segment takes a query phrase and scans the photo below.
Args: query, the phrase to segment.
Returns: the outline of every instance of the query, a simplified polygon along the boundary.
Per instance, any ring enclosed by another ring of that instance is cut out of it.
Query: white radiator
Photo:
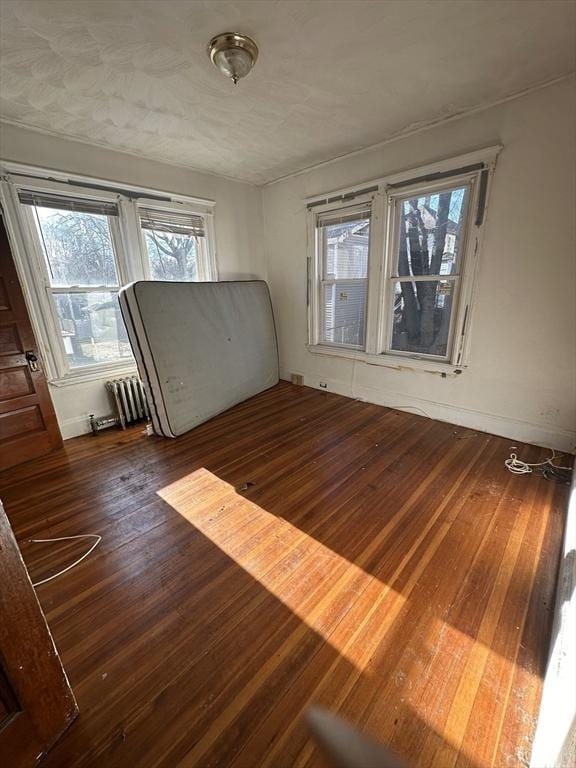
[[[114,406],[116,419],[122,428],[125,429],[126,425],[137,421],[150,420],[150,414],[149,409],[143,386],[138,376],[134,375],[106,382],[106,387],[111,394]]]

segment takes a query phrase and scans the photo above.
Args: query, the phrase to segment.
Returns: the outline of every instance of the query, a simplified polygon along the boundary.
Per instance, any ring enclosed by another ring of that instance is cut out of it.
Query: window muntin
[[[444,360],[450,357],[453,344],[453,329],[465,251],[471,184],[470,180],[438,188],[430,187],[391,197],[396,235],[390,261],[389,290],[386,295],[388,305],[385,309],[389,328],[385,352]]]
[[[54,205],[44,206],[40,196],[31,205],[41,244],[53,306],[58,323],[61,345],[70,369],[132,360],[132,355],[117,299],[119,286],[118,271],[112,227],[117,215],[117,209],[110,215],[82,210],[82,201],[67,200],[66,207],[59,208]]]
[[[321,343],[356,348],[364,348],[365,344],[368,271],[370,240],[370,222],[371,210],[369,204],[358,208],[346,208],[319,215],[317,221],[317,236],[320,260]]]

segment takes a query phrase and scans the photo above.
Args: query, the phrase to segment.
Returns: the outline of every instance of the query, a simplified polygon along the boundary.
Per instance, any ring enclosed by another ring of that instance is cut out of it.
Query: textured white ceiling
[[[10,121],[161,160],[261,183],[383,140],[398,133],[494,101],[574,70],[576,6],[571,0],[248,0],[242,2],[181,0],[0,0],[0,117]],[[213,34],[230,30],[253,35],[262,53],[254,71],[236,87],[212,66],[206,54],[206,45]]]

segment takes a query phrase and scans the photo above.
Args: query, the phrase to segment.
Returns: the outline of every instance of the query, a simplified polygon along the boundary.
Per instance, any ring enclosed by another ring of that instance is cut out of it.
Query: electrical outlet
[[[322,388],[327,389],[327,383],[325,382],[320,381],[319,384],[320,388]]]

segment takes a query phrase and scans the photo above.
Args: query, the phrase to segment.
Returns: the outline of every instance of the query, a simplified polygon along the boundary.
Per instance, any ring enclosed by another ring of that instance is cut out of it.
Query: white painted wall
[[[576,326],[575,185],[576,83],[573,78],[520,98],[341,160],[263,188],[266,258],[279,336],[281,368],[285,379],[293,372],[303,374],[306,385],[317,387],[322,379],[332,391],[386,405],[419,407],[433,417],[510,437],[564,449],[574,448],[576,433]],[[461,375],[442,379],[439,375],[413,370],[396,371],[345,359],[316,355],[307,351],[306,288],[306,227],[304,198],[498,143],[505,145],[496,170],[488,214],[472,329],[470,366]]]
[[[419,408],[434,417],[526,441],[567,449],[574,447],[576,432],[576,327],[575,186],[576,84],[573,78],[518,99],[341,160],[258,190],[253,186],[11,126],[3,125],[0,134],[0,158],[216,200],[215,225],[220,276],[225,279],[267,276],[271,286],[279,336],[282,375],[303,373],[306,385],[317,386],[324,380],[332,391],[386,405]],[[424,371],[398,371],[310,353],[306,347],[306,231],[304,198],[497,143],[505,145],[495,176],[488,216],[473,324],[470,367],[461,375],[444,379]],[[101,381],[51,389],[65,438],[85,430],[89,413],[104,414],[110,410]]]
[[[96,178],[149,187],[173,193],[215,199],[215,230],[218,268],[221,279],[248,279],[254,277],[266,277],[266,272],[262,238],[261,191],[255,186],[148,160],[98,147],[8,125],[3,123],[0,127],[0,158],[52,169],[91,176]],[[103,384],[103,380],[60,387],[50,386],[61,429],[65,439],[88,430],[88,414],[104,415],[111,411]]]

